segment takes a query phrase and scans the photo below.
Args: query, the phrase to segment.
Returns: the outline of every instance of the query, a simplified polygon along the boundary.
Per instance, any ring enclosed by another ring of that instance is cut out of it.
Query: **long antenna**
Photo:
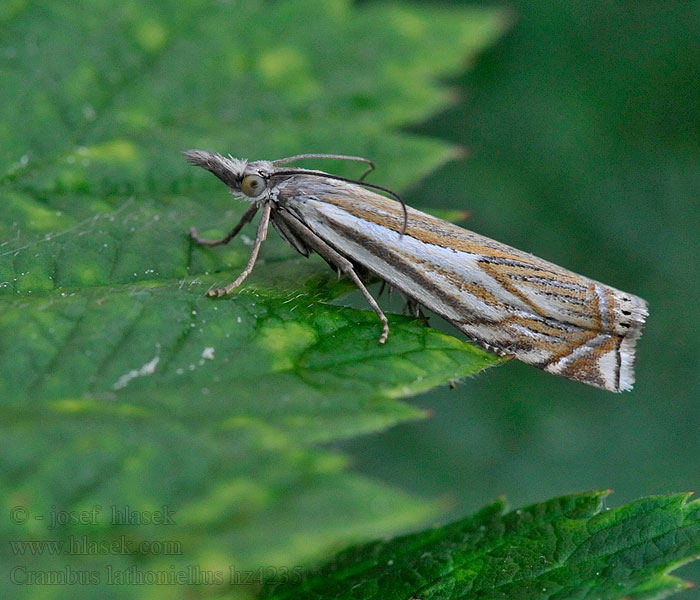
[[[317,153],[306,153],[292,156],[271,161],[275,166],[305,159],[328,159],[352,161],[361,162],[369,165],[365,172],[358,178],[361,182],[369,173],[375,169],[375,163],[371,160],[363,157],[348,155]]]

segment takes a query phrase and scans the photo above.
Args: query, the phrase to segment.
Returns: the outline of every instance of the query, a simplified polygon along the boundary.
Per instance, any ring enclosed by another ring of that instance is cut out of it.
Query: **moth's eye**
[[[261,194],[264,190],[266,186],[265,180],[261,177],[257,175],[248,175],[241,180],[241,190],[246,196],[255,197]]]

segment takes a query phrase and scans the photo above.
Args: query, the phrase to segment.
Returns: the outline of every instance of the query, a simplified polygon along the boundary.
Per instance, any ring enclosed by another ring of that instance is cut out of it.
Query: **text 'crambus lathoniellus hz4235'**
[[[529,254],[408,207],[390,190],[358,180],[354,181],[320,171],[284,166],[301,159],[328,158],[365,162],[371,171],[374,165],[365,158],[338,155],[306,154],[273,161],[250,162],[199,150],[185,151],[188,162],[206,169],[223,181],[234,195],[252,203],[232,232],[218,240],[204,240],[191,228],[190,233],[195,242],[209,247],[229,242],[260,209],[262,213],[249,262],[237,279],[225,287],[208,291],[209,296],[220,296],[235,290],[251,272],[270,223],[293,248],[306,257],[313,251],[354,281],[384,326],[379,342],[384,344],[390,331],[386,317],[357,274],[358,265],[402,292],[414,306],[422,305],[448,320],[481,346],[500,355],[508,355],[553,374],[615,392],[632,389],[634,381],[635,346],[648,312],[645,300],[577,274]],[[379,195],[372,189],[390,193],[394,198]]]

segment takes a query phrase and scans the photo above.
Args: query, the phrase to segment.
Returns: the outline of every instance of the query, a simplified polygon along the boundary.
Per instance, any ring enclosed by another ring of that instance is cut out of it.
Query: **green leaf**
[[[505,505],[500,501],[461,521],[392,540],[372,543],[347,549],[318,570],[300,578],[294,573],[266,595],[267,599],[295,598],[412,599],[434,600],[451,598],[566,599],[578,598],[615,599],[644,599],[661,598],[690,586],[667,573],[700,556],[700,501],[687,502],[688,494],[645,498],[613,510],[604,510],[604,500],[609,492],[590,492],[558,498],[505,514]]]
[[[417,418],[422,412],[394,400],[494,364],[495,359],[467,344],[427,327],[412,318],[392,317],[392,336],[384,347],[377,343],[378,328],[375,314],[319,303],[318,293],[263,288],[250,290],[229,300],[214,301],[204,296],[205,285],[154,285],[136,285],[110,289],[94,288],[50,298],[41,295],[3,300],[0,318],[0,367],[7,376],[0,381],[0,410],[7,416],[38,418],[48,410],[61,412],[66,401],[91,414],[120,413],[120,406],[137,406],[139,418],[173,417],[212,427],[240,417],[256,418],[287,433],[302,442],[317,442],[381,428],[400,419]]]
[[[442,142],[400,132],[399,127],[427,117],[447,104],[451,93],[436,80],[456,73],[505,28],[504,15],[496,10],[411,8],[399,4],[357,7],[343,0],[204,2],[45,2],[11,3],[0,10],[0,103],[5,107],[0,122],[0,370],[0,509],[26,508],[27,522],[1,521],[3,564],[36,572],[78,570],[96,574],[97,584],[64,587],[38,584],[47,596],[94,597],[95,585],[107,585],[107,568],[157,570],[224,572],[223,580],[201,588],[208,595],[233,582],[227,570],[297,562],[318,556],[339,542],[396,530],[426,520],[437,507],[348,472],[344,457],[309,446],[383,428],[425,414],[399,400],[502,361],[411,318],[390,314],[391,334],[386,346],[378,346],[379,323],[374,313],[331,304],[352,288],[317,258],[303,259],[274,235],[265,245],[255,271],[238,294],[216,301],[203,296],[209,287],[232,280],[248,260],[250,229],[225,248],[195,248],[186,233],[193,224],[207,237],[227,232],[244,210],[214,179],[188,166],[179,151],[194,147],[269,159],[301,152],[339,152],[371,156],[380,166],[374,180],[401,190],[457,152]],[[125,553],[21,553],[6,541],[115,542],[125,537],[135,543],[168,540],[181,543],[181,553],[161,555],[139,546]],[[114,523],[110,512],[127,506],[134,511],[173,511],[175,524]],[[154,585],[105,586],[114,598],[136,591],[153,598]],[[2,579],[9,597],[35,590],[10,577]],[[51,511],[78,519],[50,529]],[[333,164],[334,172],[352,174],[352,166]]]

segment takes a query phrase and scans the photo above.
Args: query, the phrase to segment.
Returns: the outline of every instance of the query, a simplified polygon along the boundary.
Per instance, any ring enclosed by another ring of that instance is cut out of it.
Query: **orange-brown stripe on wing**
[[[515,254],[505,251],[499,243],[459,227],[453,224],[410,208],[408,208],[408,221],[405,234],[425,243],[495,258],[514,258],[535,266],[538,260],[529,258],[523,253]],[[353,202],[341,197],[323,196],[322,201],[336,206],[358,218],[381,226],[399,234],[403,227],[403,214],[400,208],[395,202],[374,194],[366,193],[360,202]],[[493,242],[493,246],[484,242]],[[468,239],[471,237],[479,239]]]

